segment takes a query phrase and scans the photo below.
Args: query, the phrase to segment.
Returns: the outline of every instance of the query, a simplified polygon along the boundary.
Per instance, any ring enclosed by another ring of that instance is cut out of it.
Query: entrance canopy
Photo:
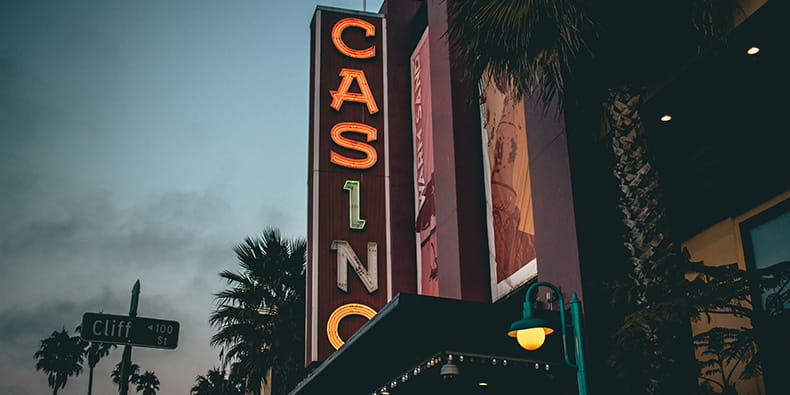
[[[551,390],[554,394],[575,393],[575,371],[562,363],[561,339],[559,334],[548,337],[545,346],[537,351],[527,351],[520,348],[516,341],[506,335],[510,323],[520,318],[521,308],[513,308],[513,303],[490,304],[408,294],[399,294],[368,322],[337,351],[321,364],[290,393],[294,395],[339,393],[346,394],[363,394],[482,393],[495,394],[509,392],[515,389]]]

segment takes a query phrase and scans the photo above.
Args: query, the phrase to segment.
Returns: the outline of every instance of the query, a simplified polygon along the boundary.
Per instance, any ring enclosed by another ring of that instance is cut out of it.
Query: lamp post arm
[[[526,292],[524,306],[524,317],[532,316],[532,305],[530,302],[530,297],[535,289],[536,289],[540,286],[545,286],[551,288],[559,299],[560,307],[561,330],[563,349],[563,353],[566,365],[567,365],[573,368],[578,368],[576,364],[572,363],[569,354],[569,349],[567,339],[566,316],[565,317],[564,299],[559,289],[554,285],[548,282],[542,281],[538,281],[531,285]],[[577,359],[578,361],[580,355],[576,354]]]

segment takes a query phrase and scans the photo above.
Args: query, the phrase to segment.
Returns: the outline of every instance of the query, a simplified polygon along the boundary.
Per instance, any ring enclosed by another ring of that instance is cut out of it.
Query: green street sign
[[[81,338],[87,341],[154,348],[175,349],[178,343],[180,325],[177,321],[173,321],[149,318],[93,313],[84,313],[81,328]]]

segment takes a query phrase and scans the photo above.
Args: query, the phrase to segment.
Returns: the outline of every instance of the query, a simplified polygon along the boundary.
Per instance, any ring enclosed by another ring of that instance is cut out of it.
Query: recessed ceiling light
[[[672,116],[668,114],[665,114],[661,116],[660,119],[662,122],[667,122],[671,120],[672,120]]]
[[[760,52],[760,48],[755,46],[751,46],[747,51],[747,54],[750,55],[755,55]]]
[[[479,382],[479,386],[484,387],[490,385],[486,382]]]

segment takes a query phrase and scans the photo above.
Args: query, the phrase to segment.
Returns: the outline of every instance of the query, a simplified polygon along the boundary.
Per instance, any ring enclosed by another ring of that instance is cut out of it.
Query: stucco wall
[[[740,231],[740,224],[752,217],[774,206],[790,197],[790,189],[764,203],[738,216],[729,218],[709,228],[693,237],[684,243],[690,254],[693,261],[704,261],[705,265],[712,266],[718,266],[737,262],[739,267],[745,270],[746,266],[742,241]],[[713,327],[725,327],[729,328],[752,327],[748,319],[734,317],[728,314],[712,314],[709,322],[704,316],[700,321],[692,323],[692,330],[695,335],[708,330]],[[766,394],[762,378],[741,381],[736,384],[739,394]],[[733,377],[737,377],[741,371],[737,367]],[[700,357],[700,351],[696,355]]]

